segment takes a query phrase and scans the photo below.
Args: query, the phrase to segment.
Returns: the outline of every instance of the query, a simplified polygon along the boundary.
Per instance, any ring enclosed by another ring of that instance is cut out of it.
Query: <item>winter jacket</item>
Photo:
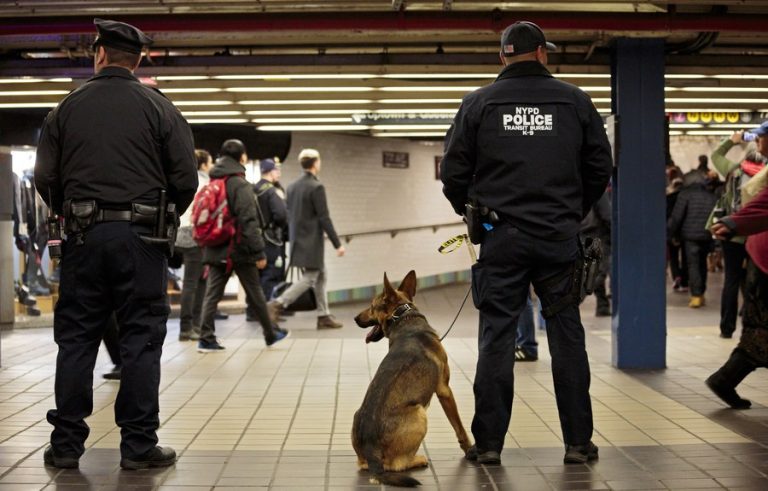
[[[323,233],[327,234],[334,247],[338,249],[341,245],[331,220],[327,204],[324,186],[313,173],[305,172],[305,174],[289,186],[287,192],[291,248],[290,261],[292,266],[311,269],[322,269],[324,265],[324,238]]]
[[[667,223],[668,237],[674,237],[678,235],[684,240],[695,241],[711,239],[711,233],[706,227],[710,214],[716,203],[717,199],[713,192],[707,189],[704,175],[697,172],[687,175],[686,185],[680,192],[671,215]]]
[[[768,188],[766,188],[740,210],[734,214],[720,220],[732,230],[739,235],[749,236],[746,245],[747,251],[753,261],[760,270],[768,275]]]
[[[258,260],[265,258],[262,225],[259,217],[258,204],[251,185],[245,178],[245,168],[233,159],[225,156],[218,159],[210,174],[211,179],[222,178],[229,176],[226,187],[229,210],[236,219],[237,233],[232,247],[229,243],[218,246],[204,248],[203,261],[207,264],[225,264],[229,253],[233,263],[254,263]]]

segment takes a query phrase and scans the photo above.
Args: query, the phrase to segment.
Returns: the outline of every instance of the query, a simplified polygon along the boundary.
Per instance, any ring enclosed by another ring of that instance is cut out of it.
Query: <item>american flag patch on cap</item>
[[[506,53],[514,53],[514,45],[512,44],[505,44],[503,47],[503,51]]]

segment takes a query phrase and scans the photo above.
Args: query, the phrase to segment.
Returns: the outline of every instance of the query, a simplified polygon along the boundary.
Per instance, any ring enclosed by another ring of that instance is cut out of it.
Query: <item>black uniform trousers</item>
[[[747,259],[747,255],[745,245],[741,243],[729,241],[722,241],[724,264],[724,283],[721,295],[721,311],[720,330],[723,335],[732,335],[736,328],[738,313],[738,302],[739,290],[743,289],[746,276],[745,260]]]
[[[202,317],[200,341],[211,343],[216,341],[215,330],[215,322],[214,318],[219,301],[223,298],[225,287],[233,271],[226,271],[226,265],[210,264],[202,310]],[[247,301],[253,307],[256,317],[262,326],[265,340],[270,341],[275,338],[276,333],[268,313],[265,297],[259,282],[259,271],[255,263],[239,263],[235,262],[233,268],[245,292]]]
[[[106,222],[91,226],[80,245],[72,237],[64,243],[59,299],[55,309],[54,324],[54,338],[59,348],[56,366],[55,391],[56,409],[48,410],[47,419],[54,427],[51,436],[51,444],[56,455],[78,457],[83,454],[89,428],[84,420],[93,410],[93,371],[100,343],[112,311],[116,314],[119,330],[122,377],[115,405],[116,422],[121,429],[121,455],[125,458],[136,458],[153,448],[158,441],[156,431],[159,425],[158,391],[160,376],[160,360],[169,310],[167,295],[167,262],[163,253],[155,247],[144,243],[137,233],[140,229],[125,222]]]
[[[685,240],[684,245],[687,262],[690,292],[691,296],[703,296],[706,291],[707,283],[707,256],[712,250],[713,240]]]
[[[512,407],[514,386],[515,341],[518,318],[525,306],[531,282],[544,307],[554,304],[571,290],[572,274],[566,274],[578,256],[577,238],[560,241],[541,239],[525,233],[507,224],[501,224],[487,234],[482,246],[479,260],[472,269],[473,300],[480,313],[479,340],[479,356],[474,384],[475,414],[472,424],[472,431],[479,451],[501,451],[509,425]],[[574,445],[590,442],[593,430],[591,402],[589,394],[590,372],[585,345],[584,329],[581,323],[577,300],[559,312],[545,320],[551,358],[556,400],[565,444]],[[548,285],[558,278],[554,285]]]

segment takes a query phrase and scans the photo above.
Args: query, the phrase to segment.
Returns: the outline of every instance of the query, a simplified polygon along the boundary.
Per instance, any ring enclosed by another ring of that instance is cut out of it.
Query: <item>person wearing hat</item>
[[[197,351],[203,353],[216,353],[226,349],[219,342],[215,334],[214,320],[217,306],[224,295],[226,284],[234,271],[245,292],[248,304],[252,306],[256,317],[261,324],[266,345],[270,346],[288,337],[291,332],[280,328],[270,320],[263,291],[259,279],[259,270],[263,270],[267,264],[263,232],[263,224],[258,204],[251,185],[245,178],[245,164],[248,160],[246,148],[240,140],[230,139],[222,144],[216,164],[210,172],[211,181],[225,179],[227,200],[229,212],[234,219],[237,231],[236,240],[216,246],[203,247],[203,262],[209,266],[207,281],[201,316],[201,329]]]
[[[169,229],[159,229],[161,190],[179,214],[184,212],[192,201],[198,184],[191,129],[174,105],[157,90],[143,85],[133,74],[142,57],[142,49],[153,41],[134,26],[115,21],[95,19],[98,36],[93,44],[95,75],[65,98],[47,115],[40,135],[34,177],[40,195],[56,214],[64,217],[66,239],[63,244],[59,297],[54,316],[54,338],[59,348],[56,364],[55,408],[47,412],[47,421],[54,426],[43,458],[46,465],[59,468],[77,468],[90,429],[84,420],[93,410],[93,368],[109,315],[116,313],[122,359],[121,382],[115,404],[115,420],[121,431],[121,468],[136,469],[173,465],[177,456],[172,448],[158,446],[160,357],[165,336],[169,306],[167,296],[167,250],[161,246],[170,242]]]
[[[565,446],[564,463],[581,463],[598,458],[598,448],[592,443],[593,425],[590,392],[590,371],[585,348],[585,335],[579,312],[578,278],[573,278],[581,256],[578,235],[581,221],[605,191],[612,169],[611,151],[601,118],[587,94],[577,87],[554,78],[547,69],[548,52],[556,49],[537,25],[520,20],[506,28],[501,37],[500,57],[503,68],[494,83],[466,95],[446,136],[441,171],[443,191],[456,213],[482,225],[471,229],[475,240],[483,242],[479,259],[472,267],[473,300],[480,312],[479,353],[474,385],[475,407],[472,430],[476,443],[467,453],[467,458],[487,465],[499,465],[511,415],[514,386],[515,338],[518,319],[524,307],[531,282],[542,303],[550,350],[556,399]]]
[[[742,188],[768,163],[768,120],[758,127],[746,132],[740,131],[734,132],[729,138],[725,138],[712,153],[711,160],[714,167],[726,180],[725,190],[714,208],[719,216],[726,216],[739,211],[742,205]],[[720,337],[731,338],[736,329],[739,312],[739,292],[746,278],[746,270],[744,266],[747,256],[745,245],[746,238],[740,235],[736,235],[722,241],[724,268],[724,281],[721,296],[720,319]],[[732,148],[748,140],[753,140],[756,148],[750,148],[740,161],[732,161],[726,156]],[[714,210],[708,222],[708,226],[714,225],[716,218]]]
[[[285,193],[279,182],[281,174],[281,164],[274,159],[264,159],[259,162],[261,174],[261,178],[253,187],[262,217],[267,265],[260,273],[260,282],[266,298],[270,299],[274,288],[285,277],[285,243],[288,233],[288,213],[285,199]],[[246,320],[251,321],[257,318],[253,306],[248,303],[246,311]]]

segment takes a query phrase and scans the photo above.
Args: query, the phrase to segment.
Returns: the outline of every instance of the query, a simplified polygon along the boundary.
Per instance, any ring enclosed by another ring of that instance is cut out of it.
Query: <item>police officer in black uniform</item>
[[[472,202],[477,213],[470,216],[482,221],[484,234],[480,257],[472,269],[473,301],[480,311],[479,356],[474,386],[476,402],[472,430],[476,443],[466,457],[488,465],[498,465],[510,419],[513,396],[516,328],[531,282],[544,307],[557,403],[566,450],[565,463],[584,462],[598,457],[598,450],[591,441],[593,426],[589,391],[590,375],[577,296],[573,294],[574,266],[579,258],[578,234],[581,221],[606,188],[612,168],[609,146],[602,120],[588,96],[578,88],[553,78],[546,68],[548,50],[555,49],[536,24],[520,21],[505,29],[501,39],[501,61],[505,67],[495,82],[466,96],[446,137],[441,173],[444,193],[457,213],[465,215],[467,202]]]
[[[121,427],[121,468],[130,469],[167,466],[175,463],[175,450],[157,446],[158,398],[161,354],[169,308],[166,292],[167,260],[163,246],[172,244],[173,206],[181,214],[192,202],[198,182],[191,130],[179,111],[158,91],[142,84],[132,73],[139,65],[143,48],[152,40],[132,25],[95,18],[98,36],[93,44],[95,75],[48,114],[41,132],[35,169],[35,181],[41,196],[56,213],[64,217],[66,238],[63,247],[60,295],[54,314],[54,338],[59,347],[56,370],[55,391],[56,409],[49,410],[47,418],[54,428],[43,459],[46,465],[61,468],[77,468],[90,429],[83,419],[93,413],[92,377],[99,344],[110,313],[115,311],[120,329],[122,380],[115,404],[116,423]],[[164,193],[169,206],[161,210]]]

